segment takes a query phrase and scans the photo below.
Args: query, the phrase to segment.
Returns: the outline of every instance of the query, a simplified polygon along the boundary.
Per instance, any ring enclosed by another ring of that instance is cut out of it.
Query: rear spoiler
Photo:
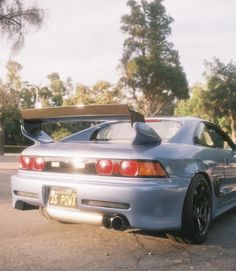
[[[136,122],[145,122],[144,116],[137,112],[132,110],[126,105],[91,105],[87,106],[78,106],[56,107],[52,107],[36,109],[27,109],[22,111],[23,123],[21,130],[23,135],[36,143],[48,143],[53,142],[52,138],[44,132],[42,130],[41,124],[45,123],[54,122],[61,122],[77,120],[84,121],[130,121],[132,126]]]

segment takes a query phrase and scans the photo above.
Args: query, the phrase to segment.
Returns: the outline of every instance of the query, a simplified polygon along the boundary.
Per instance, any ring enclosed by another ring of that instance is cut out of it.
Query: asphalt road
[[[202,245],[194,245],[178,244],[167,239],[164,235],[130,230],[125,232],[118,232],[93,226],[81,225],[64,224],[49,222],[42,217],[37,210],[33,211],[19,211],[11,208],[10,197],[10,175],[15,173],[14,165],[6,164],[5,168],[0,160],[0,204],[0,271],[54,270],[58,271],[71,270],[83,270],[87,271],[92,270],[96,271],[103,270],[111,271],[126,270],[189,270],[202,270],[206,271],[213,270],[236,270],[236,209],[230,212],[213,222],[211,228],[207,241]]]

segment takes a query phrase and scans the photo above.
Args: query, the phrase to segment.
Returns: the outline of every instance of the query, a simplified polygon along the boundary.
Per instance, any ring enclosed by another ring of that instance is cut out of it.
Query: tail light
[[[126,161],[121,161],[120,165],[119,172],[121,176],[137,176],[138,174],[139,169],[138,166],[138,162],[133,160],[128,160]]]
[[[141,160],[124,160],[102,159],[98,160],[92,159],[87,159],[79,163],[84,166],[75,166],[73,160],[62,158],[59,163],[58,157],[57,160],[58,165],[56,168],[58,172],[62,172],[82,174],[89,174],[93,175],[96,174],[104,176],[143,177],[160,177],[169,177],[165,169],[161,163],[157,161]],[[24,170],[41,171],[50,171],[57,172],[53,166],[54,164],[54,158],[50,159],[49,157],[35,156],[29,156],[21,155],[19,168]]]
[[[166,171],[160,162],[152,161],[127,160],[116,161],[110,160],[98,160],[96,164],[96,171],[98,175],[120,176],[133,177],[168,177],[168,175]]]
[[[45,162],[43,157],[35,157],[33,160],[33,168],[31,169],[38,171],[42,171],[45,167]]]
[[[22,156],[21,154],[19,161],[20,162],[19,167],[21,169],[27,170],[32,169],[32,161],[33,163],[32,157],[28,156]]]
[[[45,167],[45,162],[43,157],[24,156],[23,156],[21,154],[20,159],[20,163],[19,168],[25,170],[29,170],[42,171]]]
[[[111,160],[98,160],[96,164],[96,170],[99,175],[112,175],[113,171],[113,164]]]
[[[163,166],[158,162],[139,162],[139,175],[144,176],[154,176],[163,177],[167,177],[167,173]]]

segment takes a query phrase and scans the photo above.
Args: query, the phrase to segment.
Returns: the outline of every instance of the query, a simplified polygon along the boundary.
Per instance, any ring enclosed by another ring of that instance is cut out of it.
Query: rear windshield
[[[166,120],[146,120],[146,123],[156,131],[163,140],[168,140],[174,136],[180,129],[182,125],[181,122],[173,120],[168,120],[164,119]]]
[[[94,140],[105,141],[125,141],[133,139],[135,135],[135,132],[130,123],[116,123],[118,124],[113,124],[107,127],[103,128],[97,133],[95,138],[93,138]],[[178,132],[181,127],[181,123],[177,121],[169,120],[147,120],[146,123],[157,132],[159,136],[165,141],[169,140],[172,137]]]
[[[96,135],[96,138],[92,138],[95,140],[104,141],[126,141],[134,138],[135,134],[135,132],[130,123],[116,123],[118,124],[113,124],[104,128],[100,129]]]

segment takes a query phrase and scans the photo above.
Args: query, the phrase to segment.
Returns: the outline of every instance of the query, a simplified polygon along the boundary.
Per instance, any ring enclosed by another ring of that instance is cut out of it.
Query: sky
[[[47,75],[53,72],[58,72],[63,81],[68,77],[72,78],[73,82],[88,85],[92,85],[101,80],[106,80],[112,83],[116,82],[120,76],[118,67],[122,52],[123,44],[125,37],[120,30],[120,17],[130,11],[126,5],[127,0],[38,0],[39,7],[46,10],[46,20],[42,28],[37,32],[32,32],[27,35],[24,47],[16,54],[11,54],[10,45],[0,37],[0,77],[4,79],[6,71],[6,63],[10,58],[22,64],[23,68],[21,73],[22,79],[33,84],[42,85],[47,82]],[[211,61],[215,56],[225,63],[236,59],[236,0],[164,0],[163,3],[167,9],[167,13],[175,19],[172,25],[172,34],[168,39],[174,43],[175,49],[179,51],[180,60],[190,85],[199,82],[204,82],[202,75],[204,71],[204,60]],[[25,0],[26,5],[34,0]]]

